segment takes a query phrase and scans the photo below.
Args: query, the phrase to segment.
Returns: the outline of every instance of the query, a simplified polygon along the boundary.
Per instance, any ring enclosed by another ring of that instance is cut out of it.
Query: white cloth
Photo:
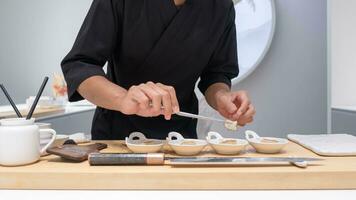
[[[309,149],[318,154],[324,156],[356,156],[356,137],[348,134],[331,134],[311,135],[307,135],[289,134],[288,139],[301,145],[308,149]]]

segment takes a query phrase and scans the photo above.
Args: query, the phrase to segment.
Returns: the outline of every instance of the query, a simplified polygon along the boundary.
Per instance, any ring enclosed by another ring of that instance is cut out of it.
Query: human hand
[[[227,91],[220,91],[216,93],[216,110],[224,117],[232,121],[237,121],[240,126],[244,126],[249,123],[253,122],[253,118],[256,112],[254,107],[251,103],[250,99],[246,91],[229,92]]]
[[[165,115],[164,116],[166,120],[170,120],[173,113],[179,112],[179,104],[177,99],[175,90],[172,86],[168,86],[160,83],[154,83],[150,81],[150,82],[140,84],[140,85],[130,87],[125,96],[120,100],[120,104],[119,109],[122,113],[129,115],[133,115],[134,114],[145,117],[152,117],[161,115]]]

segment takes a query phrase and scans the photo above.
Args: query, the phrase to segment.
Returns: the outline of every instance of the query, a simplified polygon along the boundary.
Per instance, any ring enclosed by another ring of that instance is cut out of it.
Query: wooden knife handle
[[[163,165],[164,163],[164,154],[160,153],[137,154],[127,153],[91,153],[88,158],[89,162],[89,164],[93,166],[104,165]]]

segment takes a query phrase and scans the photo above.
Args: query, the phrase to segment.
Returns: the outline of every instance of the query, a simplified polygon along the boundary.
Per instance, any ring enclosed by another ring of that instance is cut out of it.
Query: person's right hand
[[[164,85],[160,83],[147,82],[147,83],[134,86],[130,87],[125,96],[120,101],[119,110],[123,113],[127,115],[137,115],[145,117],[153,117],[161,115],[165,115],[164,116],[166,120],[170,120],[173,113],[179,112],[179,104],[176,95],[175,89],[171,86]]]

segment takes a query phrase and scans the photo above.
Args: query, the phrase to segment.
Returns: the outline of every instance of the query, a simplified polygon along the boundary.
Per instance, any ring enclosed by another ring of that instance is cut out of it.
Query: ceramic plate
[[[127,146],[132,152],[137,153],[154,153],[159,152],[162,148],[164,144],[164,141],[155,139],[147,139],[143,133],[137,132],[132,132],[129,137],[126,137],[125,141]]]
[[[176,132],[170,132],[167,139],[168,143],[175,153],[179,155],[186,156],[190,156],[199,154],[207,145],[207,143],[205,140],[193,139],[186,139],[180,134]]]
[[[245,133],[246,138],[249,143],[255,148],[257,152],[262,153],[272,154],[276,153],[280,153],[283,148],[288,144],[288,140],[283,138],[267,137],[262,137],[258,136],[258,134],[253,131],[249,130],[248,129]]]
[[[223,138],[219,133],[215,132],[209,132],[207,138],[206,138],[208,142],[216,152],[216,153],[224,155],[234,155],[239,154],[243,151],[244,151],[248,143],[246,140],[244,140],[233,138]]]

